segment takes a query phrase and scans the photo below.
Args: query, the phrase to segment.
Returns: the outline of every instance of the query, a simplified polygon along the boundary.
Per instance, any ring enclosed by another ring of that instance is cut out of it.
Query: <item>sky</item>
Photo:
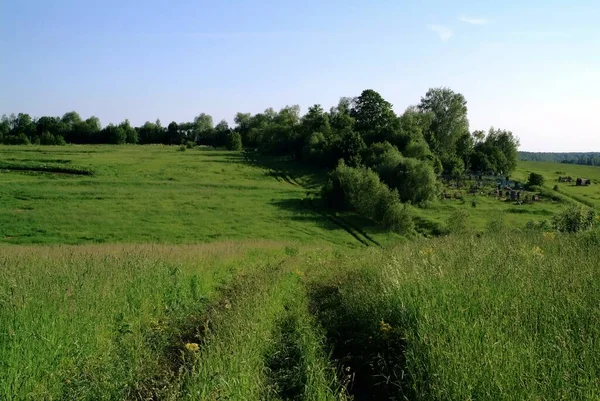
[[[215,122],[225,119],[232,123],[235,112],[260,112],[269,107],[277,108],[298,103],[304,112],[316,102],[328,109],[343,96],[357,96],[365,89],[374,89],[393,105],[397,114],[419,102],[429,88],[444,86],[461,93],[467,98],[471,131],[493,127],[511,130],[520,140],[522,151],[600,151],[600,1],[507,0],[497,1],[428,1],[250,0],[242,1],[164,0],[0,0],[0,114],[24,112],[36,117],[47,115],[58,116],[75,109],[84,119],[95,114],[104,125],[128,119],[136,125],[159,118],[163,123],[189,121],[202,112],[212,115]]]

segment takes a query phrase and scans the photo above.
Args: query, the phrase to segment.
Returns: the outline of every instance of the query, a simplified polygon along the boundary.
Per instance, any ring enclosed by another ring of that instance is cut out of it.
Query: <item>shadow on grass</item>
[[[344,230],[362,244],[366,246],[380,246],[380,244],[368,234],[364,230],[365,225],[371,222],[356,216],[349,216],[355,220],[350,223],[348,217],[343,218],[336,215],[320,205],[320,201],[309,198],[300,199],[294,198],[273,202],[272,204],[285,210],[293,212],[295,215],[291,217],[292,220],[303,221],[311,221],[318,224],[323,228],[331,230]],[[372,227],[371,223],[368,227]]]
[[[421,217],[413,216],[413,221],[415,224],[415,228],[419,233],[424,234],[430,236],[434,236],[436,237],[446,235],[448,234],[448,230],[441,224],[435,221],[429,220],[425,218]]]
[[[357,299],[346,299],[342,293],[342,285],[350,292],[353,285],[363,285],[350,280],[339,284],[321,284],[310,287],[311,311],[325,331],[328,346],[331,347],[332,356],[337,362],[340,379],[354,400],[416,400],[415,386],[407,366],[405,352],[407,347],[406,332],[416,332],[417,320],[413,313],[408,310],[395,311],[388,317],[389,321],[383,321],[378,312],[389,314],[385,311],[361,304],[351,303]]]
[[[304,399],[304,394],[307,382],[307,374],[310,367],[306,365],[303,355],[303,350],[300,342],[297,316],[288,311],[280,319],[276,324],[274,333],[275,343],[273,349],[269,351],[266,357],[268,367],[270,371],[269,378],[269,384],[271,388],[277,395],[279,399],[292,401]]]

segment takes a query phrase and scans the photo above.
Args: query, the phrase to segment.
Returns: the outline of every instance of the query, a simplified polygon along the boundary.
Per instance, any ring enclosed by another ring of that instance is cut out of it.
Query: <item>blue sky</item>
[[[85,117],[97,115],[104,125],[128,118],[136,125],[159,117],[163,123],[189,121],[202,112],[231,122],[236,111],[259,112],[271,106],[277,109],[288,104],[299,104],[303,111],[316,102],[327,108],[337,103],[340,96],[358,96],[363,89],[376,89],[401,113],[407,106],[418,103],[429,87],[446,86],[466,95],[472,129],[486,129],[492,126],[511,130],[521,139],[521,150],[550,151],[600,151],[600,13],[600,1],[521,0],[487,1],[265,1],[237,1],[27,0],[0,0],[0,113],[27,112],[33,116],[60,115],[73,109]]]

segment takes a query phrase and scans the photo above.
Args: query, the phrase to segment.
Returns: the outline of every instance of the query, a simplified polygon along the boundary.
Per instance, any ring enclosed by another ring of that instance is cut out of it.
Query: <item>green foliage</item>
[[[575,233],[592,229],[594,227],[595,223],[596,212],[592,209],[588,209],[580,206],[573,205],[568,208],[554,217],[552,222],[554,227],[557,231],[569,233]]]
[[[463,156],[457,150],[456,143],[463,137],[469,133],[469,125],[467,117],[467,108],[464,96],[447,88],[431,88],[422,99],[418,107],[421,112],[432,113],[433,117],[430,128],[427,132],[425,138],[429,144],[430,148],[439,156],[452,155]]]
[[[469,219],[470,215],[468,211],[464,209],[460,209],[455,211],[447,218],[446,223],[447,231],[454,234],[459,234],[467,232],[469,228]],[[495,226],[494,229],[496,229],[498,224],[491,223]]]
[[[370,169],[364,167],[356,168],[348,166],[341,161],[337,168],[329,174],[329,179],[322,189],[322,194],[329,207],[344,210],[350,210],[384,225],[388,228],[403,234],[411,233],[414,227],[408,212],[399,202],[397,191],[391,190],[381,181],[376,173]]]
[[[242,150],[242,137],[239,133],[234,131],[230,131],[227,135],[227,139],[226,148],[233,151],[238,151]]]
[[[382,95],[371,89],[363,91],[359,97],[355,99],[352,106],[351,115],[355,120],[354,129],[369,143],[386,141],[395,136],[396,132],[400,129],[398,120],[392,108],[392,104],[383,99]]]
[[[402,158],[393,169],[388,173],[384,174],[384,180],[390,187],[398,190],[399,196],[402,201],[417,204],[427,203],[436,199],[439,192],[438,182],[432,166],[426,162],[410,158]]]
[[[528,178],[528,184],[534,186],[541,186],[545,183],[545,179],[543,175],[537,173],[531,172]]]
[[[511,174],[517,166],[519,140],[509,131],[491,128],[487,135],[482,131],[477,131],[473,133],[475,144],[470,159],[471,166],[474,171],[491,172],[507,175]]]

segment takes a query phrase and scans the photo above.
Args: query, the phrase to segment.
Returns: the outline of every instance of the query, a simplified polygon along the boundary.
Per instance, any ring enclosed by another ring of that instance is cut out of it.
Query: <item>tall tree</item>
[[[355,120],[354,128],[358,133],[362,135],[366,143],[382,142],[390,139],[399,133],[399,122],[392,108],[392,104],[386,101],[380,94],[373,90],[369,89],[363,91],[359,97],[354,102],[351,113]]]
[[[130,144],[134,144],[138,143],[138,134],[136,130],[131,126],[129,121],[130,120],[126,119],[119,125],[120,130],[121,128],[125,134],[126,140],[125,138],[125,142]]]
[[[202,113],[194,118],[194,135],[195,141],[199,144],[209,145],[213,146],[213,137],[214,131],[213,124],[213,120],[212,116]]]
[[[428,91],[421,101],[418,107],[420,111],[432,113],[433,117],[430,128],[425,137],[432,151],[443,159],[456,154],[456,145],[459,138],[469,134],[469,124],[467,116],[467,102],[462,94],[454,92],[447,88],[433,88]]]

